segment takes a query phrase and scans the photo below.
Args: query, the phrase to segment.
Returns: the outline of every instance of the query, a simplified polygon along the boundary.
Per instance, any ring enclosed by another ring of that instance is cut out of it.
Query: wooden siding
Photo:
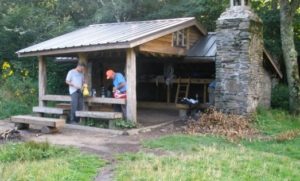
[[[182,56],[186,55],[186,48],[172,47],[172,38],[173,40],[172,34],[169,34],[164,36],[146,43],[139,46],[139,51],[143,52],[147,52],[163,54],[173,55]]]
[[[199,40],[200,40],[203,35],[202,34],[195,26],[193,26],[188,28],[187,35],[187,47],[173,47],[172,44],[173,38],[173,34],[169,34],[159,38],[146,43],[139,46],[139,51],[144,52],[156,53],[163,54],[171,55],[184,56],[186,55],[188,49],[192,48],[195,43]]]
[[[188,33],[188,39],[189,47],[192,48],[195,43],[203,37],[203,36],[199,30],[194,26],[193,26],[189,28]]]

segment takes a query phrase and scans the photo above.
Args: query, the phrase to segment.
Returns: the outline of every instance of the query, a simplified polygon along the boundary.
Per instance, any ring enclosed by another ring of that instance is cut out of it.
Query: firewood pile
[[[12,140],[19,139],[21,138],[20,132],[18,130],[14,129],[8,129],[10,130],[6,130],[2,132],[0,132],[0,140],[6,140],[4,141],[8,140]]]
[[[187,125],[185,131],[189,134],[199,134],[197,133],[206,134],[211,134],[225,136],[230,139],[234,139],[247,138],[251,137],[257,133],[257,132],[251,125],[251,121],[250,119],[243,116],[236,115],[230,114],[225,114],[217,111],[213,109],[209,109],[205,114],[204,112],[198,120],[191,119],[187,121]]]

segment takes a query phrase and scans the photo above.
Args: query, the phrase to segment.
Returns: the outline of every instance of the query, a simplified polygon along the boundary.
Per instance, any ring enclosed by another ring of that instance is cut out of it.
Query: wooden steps
[[[52,118],[38,117],[27,115],[19,115],[17,116],[12,116],[10,120],[11,120],[11,122],[15,123],[16,127],[19,129],[26,129],[30,127],[28,126],[32,124],[34,125],[38,125],[42,126],[41,132],[42,131],[44,133],[49,133],[58,131],[58,129],[62,128],[65,124],[65,119],[60,119],[62,118],[56,119],[58,118]]]
[[[33,107],[33,112],[38,113],[54,114],[63,115],[63,114],[67,114],[68,110],[67,112],[67,109],[60,108],[44,107]]]
[[[114,119],[119,119],[123,118],[123,116],[121,112],[107,112],[91,111],[76,111],[76,116],[79,117],[86,118],[90,118],[107,119],[109,120]]]

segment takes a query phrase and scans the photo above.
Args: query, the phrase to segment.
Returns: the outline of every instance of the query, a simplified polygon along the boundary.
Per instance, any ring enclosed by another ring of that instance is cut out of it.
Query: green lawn
[[[143,143],[145,147],[152,149],[160,149],[166,153],[161,156],[141,152],[137,154],[124,154],[119,157],[120,163],[117,168],[116,176],[117,180],[183,180],[258,180],[298,180],[300,177],[300,137],[285,141],[279,142],[275,141],[247,140],[243,140],[238,143],[233,143],[221,137],[209,136],[173,135],[163,137],[159,139],[146,141]],[[276,135],[286,131],[300,128],[300,118],[291,116],[285,112],[277,110],[267,111],[263,110],[259,110],[256,119],[256,125],[263,135],[270,137],[276,137]]]
[[[26,143],[11,143],[3,145],[0,145],[0,180],[3,181],[90,181],[95,177],[100,168],[104,166],[105,162],[96,156],[84,154],[80,153],[78,150],[71,148],[63,148],[52,146],[47,143],[39,143],[30,142]]]

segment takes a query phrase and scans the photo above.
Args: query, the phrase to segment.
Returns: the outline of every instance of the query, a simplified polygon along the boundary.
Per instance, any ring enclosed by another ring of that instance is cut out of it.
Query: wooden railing
[[[111,104],[126,104],[126,99],[107,98],[98,97],[88,97],[84,98],[84,101],[88,103],[94,103]],[[67,95],[44,95],[42,98],[43,101],[50,101],[65,102],[69,102],[71,101],[71,97]]]

